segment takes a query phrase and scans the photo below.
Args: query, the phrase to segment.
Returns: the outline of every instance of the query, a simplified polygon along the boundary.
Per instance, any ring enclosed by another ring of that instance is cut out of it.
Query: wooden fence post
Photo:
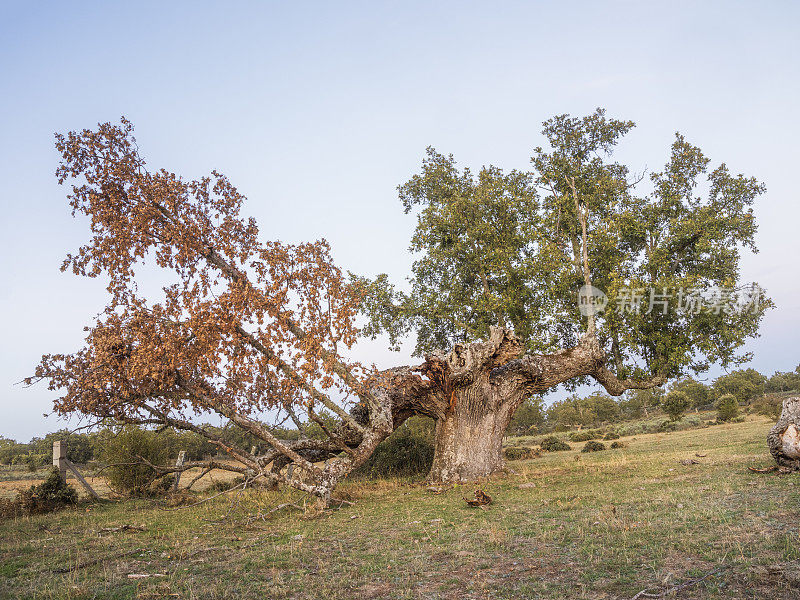
[[[177,459],[175,465],[176,468],[179,468],[183,466],[185,462],[186,451],[180,451]],[[178,489],[181,473],[182,472],[176,470],[173,483],[173,491],[177,491]]]
[[[67,459],[65,459],[66,466],[72,473],[82,486],[86,489],[88,493],[96,499],[99,499],[99,495],[97,493],[89,484],[81,474],[72,462]]]
[[[89,494],[99,500],[99,496],[84,478],[72,462],[67,459],[67,443],[64,441],[53,441],[53,465],[57,467],[62,481],[66,482],[66,472],[68,468],[82,486],[86,489]]]
[[[62,441],[53,441],[53,455],[52,462],[53,466],[57,467],[62,481],[66,481],[66,472],[67,468],[66,461],[66,442]]]

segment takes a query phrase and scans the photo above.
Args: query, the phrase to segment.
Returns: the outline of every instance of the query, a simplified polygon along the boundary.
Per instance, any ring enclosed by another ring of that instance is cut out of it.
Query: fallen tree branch
[[[145,527],[127,524],[121,526],[115,527],[109,527],[100,529],[97,533],[115,533],[125,531],[129,531],[133,530],[138,531],[146,531]]]
[[[768,473],[773,472],[778,470],[778,466],[773,466],[762,469],[760,469],[753,467],[748,467],[749,470],[756,473]]]

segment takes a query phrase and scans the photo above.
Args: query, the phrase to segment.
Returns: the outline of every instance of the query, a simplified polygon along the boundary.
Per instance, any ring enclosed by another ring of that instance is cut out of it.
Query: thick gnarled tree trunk
[[[454,482],[480,479],[504,468],[502,452],[502,438],[516,409],[530,395],[540,393],[575,377],[592,376],[611,394],[618,395],[631,388],[651,387],[663,383],[663,376],[657,376],[645,381],[620,380],[605,365],[605,356],[596,337],[587,333],[577,346],[547,355],[525,355],[519,341],[510,330],[492,327],[489,340],[457,345],[449,352],[429,355],[420,367],[389,370],[387,385],[395,427],[412,414],[423,414],[436,419],[435,454],[428,480],[434,482]]]
[[[435,434],[435,454],[429,477],[430,481],[443,482],[461,481],[478,479],[505,468],[502,450],[502,440],[513,413],[511,401],[502,397],[485,375],[476,383],[454,393],[446,414],[437,420]]]
[[[800,397],[796,396],[784,399],[781,415],[777,423],[771,430],[767,439],[770,451],[779,466],[796,470],[800,470]]]
[[[526,398],[576,377],[593,376],[611,395],[619,395],[627,389],[649,387],[663,383],[662,375],[639,381],[619,378],[605,366],[605,356],[596,337],[587,333],[575,347],[544,355],[524,355],[522,346],[511,331],[493,327],[488,340],[456,345],[452,350],[427,356],[425,362],[415,367],[398,367],[381,372],[368,390],[370,402],[359,403],[331,434],[331,440],[302,439],[294,442],[271,441],[277,448],[257,458],[259,466],[277,460],[277,473],[267,474],[277,479],[281,468],[287,461],[301,466],[306,479],[289,483],[327,500],[336,484],[367,459],[379,442],[413,415],[425,415],[436,420],[434,461],[428,477],[430,482],[445,483],[479,480],[503,469],[502,440],[513,414]],[[329,459],[324,466],[317,467],[316,462]],[[257,429],[254,433],[266,436],[266,432]]]

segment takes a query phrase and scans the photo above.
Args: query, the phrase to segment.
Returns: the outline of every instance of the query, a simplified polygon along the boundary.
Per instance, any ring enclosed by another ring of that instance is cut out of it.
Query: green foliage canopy
[[[777,372],[765,382],[765,392],[779,392],[800,391],[800,365],[792,372]]]
[[[603,109],[580,119],[561,114],[544,122],[543,133],[549,146],[534,149],[530,171],[504,171],[495,166],[483,167],[478,173],[458,168],[453,157],[429,148],[420,172],[398,188],[404,209],[417,215],[417,225],[410,248],[417,256],[408,294],[396,288],[384,273],[374,279],[352,276],[364,294],[363,309],[370,318],[365,334],[389,333],[393,345],[412,330],[417,335],[416,355],[487,337],[491,325],[509,326],[532,352],[547,352],[574,345],[589,325],[577,307],[577,291],[588,280],[614,300],[624,296],[624,289],[689,290],[739,289],[739,253],[745,248],[755,251],[752,203],[765,189],[756,179],[732,174],[724,164],[713,168],[704,153],[678,133],[663,169],[650,175],[651,191],[639,194],[628,167],[613,160],[614,150],[635,123],[607,117]],[[711,362],[737,365],[749,357],[739,351],[746,338],[756,335],[760,319],[771,301],[762,298],[758,306],[714,311],[645,310],[636,311],[606,310],[596,317],[597,335],[609,353],[618,377],[674,376],[706,370]],[[584,273],[582,224],[587,225],[586,248],[589,274]]]
[[[679,421],[683,416],[686,410],[690,405],[691,403],[686,393],[679,391],[670,391],[665,397],[662,403],[662,406],[664,410],[669,416],[672,421]]]
[[[724,394],[718,398],[716,405],[717,409],[717,417],[720,422],[727,422],[737,417],[739,413],[739,405],[736,397],[732,394]]]
[[[766,377],[754,369],[750,368],[733,371],[726,375],[721,376],[716,379],[713,385],[714,392],[717,398],[727,394],[733,395],[737,401],[744,404],[748,404],[763,395],[765,389]]]
[[[700,408],[707,405],[712,401],[710,388],[704,384],[689,377],[688,377],[675,382],[671,387],[671,391],[683,392],[687,397],[689,401],[689,406],[695,408]]]

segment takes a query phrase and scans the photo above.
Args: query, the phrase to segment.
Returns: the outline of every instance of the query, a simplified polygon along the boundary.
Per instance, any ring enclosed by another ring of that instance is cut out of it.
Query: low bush
[[[779,394],[768,394],[752,402],[750,409],[753,412],[768,417],[774,421],[778,420],[782,411],[782,404],[783,396]]]
[[[671,421],[681,421],[686,410],[690,407],[691,403],[686,393],[679,391],[670,391],[665,397],[662,402],[662,408],[670,417]]]
[[[205,491],[211,493],[222,492],[227,491],[238,486],[241,486],[244,481],[244,477],[239,476],[229,480],[218,480],[209,486]]]
[[[725,394],[720,396],[716,403],[717,413],[717,420],[720,422],[729,422],[736,418],[739,414],[739,402],[733,394]]]
[[[621,441],[614,441],[610,446],[611,449],[619,449],[627,447],[627,446],[628,445]]]
[[[673,431],[680,431],[704,427],[705,425],[704,415],[700,414],[692,414],[684,417],[681,421],[673,422],[667,425],[663,415],[655,416],[647,420],[617,424],[614,428],[615,432],[622,437],[627,437],[637,435]]]
[[[504,458],[510,461],[522,460],[536,458],[540,456],[540,449],[521,446],[519,447],[508,447],[503,450]]]
[[[58,469],[54,467],[50,472],[46,480],[37,485],[33,485],[29,489],[19,492],[17,497],[14,501],[6,499],[0,501],[0,517],[10,518],[24,515],[41,514],[51,512],[66,506],[76,504],[78,498],[76,490],[71,486],[61,479]]]
[[[602,431],[596,429],[594,430],[589,430],[577,431],[570,434],[569,437],[570,440],[576,442],[584,442],[589,440],[598,439],[602,437]]]
[[[31,486],[29,489],[21,493],[24,502],[34,511],[38,508],[45,508],[62,505],[75,504],[78,498],[76,490],[62,479],[57,468],[53,466],[46,480],[39,484]]]
[[[571,450],[571,447],[567,443],[560,439],[554,436],[548,436],[543,439],[540,444],[543,451],[549,452],[566,451]]]
[[[434,449],[434,424],[431,419],[423,417],[413,417],[408,420],[385,440],[378,445],[375,451],[370,457],[355,473],[359,475],[373,478],[389,476],[409,476],[426,475],[429,471],[433,461]]]
[[[169,488],[168,484],[158,485],[155,480],[162,479],[157,471],[140,459],[143,459],[154,465],[165,465],[169,457],[169,446],[163,442],[158,433],[131,425],[127,425],[116,429],[107,429],[100,432],[96,441],[100,458],[108,467],[102,472],[111,488],[120,493],[128,495],[150,495],[159,491],[165,491]]]
[[[672,432],[678,430],[678,422],[671,420],[666,420],[661,423],[658,428],[658,432]]]
[[[604,437],[603,439],[608,441],[612,440],[616,440],[620,438],[621,437],[617,432],[613,431],[609,431]]]
[[[602,451],[606,450],[606,446],[601,442],[590,440],[584,446],[582,450],[583,453],[592,452]]]

